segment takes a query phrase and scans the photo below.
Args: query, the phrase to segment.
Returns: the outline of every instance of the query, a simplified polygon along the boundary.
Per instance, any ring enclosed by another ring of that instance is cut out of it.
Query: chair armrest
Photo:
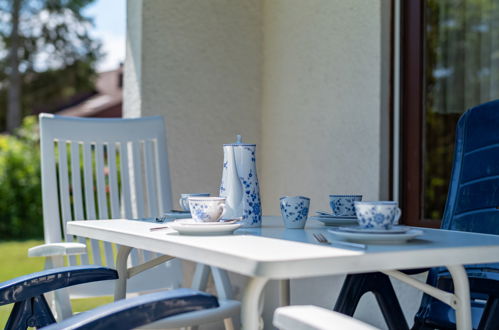
[[[8,304],[26,300],[54,290],[83,283],[107,280],[113,280],[118,278],[117,272],[113,269],[100,266],[73,266],[71,267],[66,267],[50,269],[23,276],[4,282],[0,283],[0,305]]]
[[[42,329],[48,330],[65,329],[77,329],[81,328],[88,329],[132,329],[167,317],[189,312],[219,307],[218,301],[215,296],[205,293],[190,289],[177,289],[175,290],[158,292],[118,301],[107,305],[101,306],[92,310],[80,313],[59,323],[54,323]]]
[[[496,271],[491,271],[475,269],[466,269],[469,282],[470,290],[473,294],[483,294],[487,296],[492,295],[499,297],[499,273]],[[443,272],[439,274],[437,285],[440,288],[447,291],[452,292],[454,291],[453,283],[451,275],[447,272]]]
[[[28,257],[42,257],[59,256],[76,255],[87,254],[86,245],[82,243],[70,242],[62,242],[60,243],[53,243],[45,244],[33,247],[28,250]]]
[[[351,330],[376,330],[376,328],[363,322],[346,315],[319,307],[308,305],[304,305],[302,306],[289,306],[276,309],[273,320],[273,325],[282,330],[325,330],[330,329],[334,326],[335,329]]]

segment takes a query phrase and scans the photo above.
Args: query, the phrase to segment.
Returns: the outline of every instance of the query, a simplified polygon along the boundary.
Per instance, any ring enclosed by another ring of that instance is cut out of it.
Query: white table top
[[[366,250],[333,247],[316,243],[311,234],[317,232],[327,233],[327,227],[314,220],[308,221],[306,230],[284,229],[280,217],[264,217],[262,229],[238,229],[234,235],[222,236],[182,236],[169,229],[152,232],[148,229],[163,224],[124,220],[102,220],[72,221],[67,224],[67,230],[69,234],[101,240],[169,255],[221,268],[253,277],[258,276],[274,279],[294,278],[384,270],[499,262],[499,236],[432,229],[424,229],[424,234],[418,238],[405,244],[391,245],[368,245]]]

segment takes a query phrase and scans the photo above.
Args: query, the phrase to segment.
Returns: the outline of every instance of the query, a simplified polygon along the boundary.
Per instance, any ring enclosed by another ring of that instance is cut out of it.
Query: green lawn
[[[44,243],[42,241],[31,240],[27,241],[0,242],[0,282],[22,275],[38,271],[43,270],[44,260],[43,258],[29,258],[27,255],[28,248]],[[72,300],[73,311],[81,312],[112,301],[112,297],[103,297],[101,298],[84,299]],[[7,305],[5,306],[0,306],[0,329],[5,327],[12,305]]]

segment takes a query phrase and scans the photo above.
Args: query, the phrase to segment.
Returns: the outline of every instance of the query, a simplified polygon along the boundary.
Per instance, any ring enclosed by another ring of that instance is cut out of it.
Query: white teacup
[[[223,215],[225,211],[225,197],[188,197],[189,205],[193,219],[198,222],[217,222]]]
[[[211,195],[208,193],[183,193],[185,194],[181,194],[181,196],[179,200],[179,204],[181,208],[185,211],[190,211],[188,197],[206,197]]]
[[[355,208],[359,225],[363,228],[376,229],[390,229],[393,225],[397,225],[401,215],[401,211],[396,201],[377,201],[367,202],[355,201]]]

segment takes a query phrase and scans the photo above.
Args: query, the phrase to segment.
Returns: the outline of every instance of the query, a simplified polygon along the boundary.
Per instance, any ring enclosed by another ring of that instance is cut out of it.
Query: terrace
[[[498,262],[499,236],[457,233],[452,238],[439,229],[448,193],[457,119],[466,109],[499,98],[499,68],[496,43],[498,27],[492,23],[499,11],[496,4],[480,6],[469,1],[439,3],[435,1],[361,0],[349,1],[259,0],[223,1],[127,0],[126,59],[123,68],[123,118],[163,116],[166,129],[168,183],[170,191],[163,206],[128,211],[113,205],[112,190],[106,200],[118,213],[98,219],[153,217],[181,206],[176,202],[182,193],[206,192],[218,197],[224,159],[223,145],[236,142],[236,135],[241,134],[245,143],[256,144],[256,165],[263,218],[262,231],[241,236],[239,246],[232,236],[219,237],[219,247],[212,238],[167,235],[163,232],[149,234],[150,223],[143,224],[144,231],[125,219],[122,228],[109,227],[108,223],[73,224],[49,237],[45,231],[45,239],[52,243],[66,233],[86,237],[81,242],[97,239],[117,244],[101,254],[120,252],[117,257],[108,257],[108,266],[117,268],[121,278],[127,268],[128,247],[150,250],[137,260],[155,260],[148,253],[165,253],[179,258],[149,280],[145,272],[130,280],[132,286],[148,280],[147,292],[167,283],[160,277],[170,275],[172,286],[195,287],[208,272],[200,263],[210,265],[213,279],[206,289],[221,298],[243,302],[242,328],[253,329],[262,324],[272,330],[275,309],[284,304],[321,306],[331,310],[340,294],[346,273],[381,271],[389,275],[408,326],[412,326],[425,289],[392,269],[449,266],[453,277],[468,283],[455,267],[467,263]],[[283,229],[279,199],[283,196],[307,196],[310,200],[310,218],[319,210],[330,210],[329,194],[362,194],[365,201],[397,201],[402,210],[401,224],[426,228],[421,243],[392,245],[367,244],[367,250],[323,246],[313,239],[312,234],[329,229],[316,219],[309,219],[305,229]],[[381,329],[396,328],[387,323],[373,293],[362,297],[353,317]],[[103,281],[102,291],[124,299],[126,285]],[[255,321],[257,312],[249,306],[258,296],[263,291],[262,323]],[[467,21],[458,25],[453,10],[463,14],[462,3],[469,5]],[[224,323],[209,319],[200,329],[221,329]],[[471,323],[466,314],[458,315],[459,328],[468,329]],[[75,141],[82,144],[85,129],[74,126]],[[268,265],[275,259],[290,266],[289,279],[279,265]],[[409,276],[413,280],[426,282],[428,271]],[[145,146],[139,157],[146,172],[148,151]],[[477,200],[493,193],[493,187],[469,198]],[[67,220],[82,220],[75,205]],[[341,329],[341,320],[337,319],[323,329]],[[145,133],[130,126],[130,139]],[[110,160],[110,141],[104,150],[106,162]],[[335,264],[337,255],[352,261]],[[482,234],[498,234],[497,230],[479,230]],[[494,222],[498,216],[491,213],[486,219]],[[71,187],[70,200],[79,194]],[[484,12],[474,16],[474,6]],[[113,173],[105,181],[111,187]],[[488,212],[498,210],[487,203]],[[116,197],[123,192],[116,184]],[[115,157],[125,159],[124,150]],[[254,245],[254,257],[247,251]],[[145,202],[152,202],[148,191]],[[493,174],[493,165],[485,171]]]

